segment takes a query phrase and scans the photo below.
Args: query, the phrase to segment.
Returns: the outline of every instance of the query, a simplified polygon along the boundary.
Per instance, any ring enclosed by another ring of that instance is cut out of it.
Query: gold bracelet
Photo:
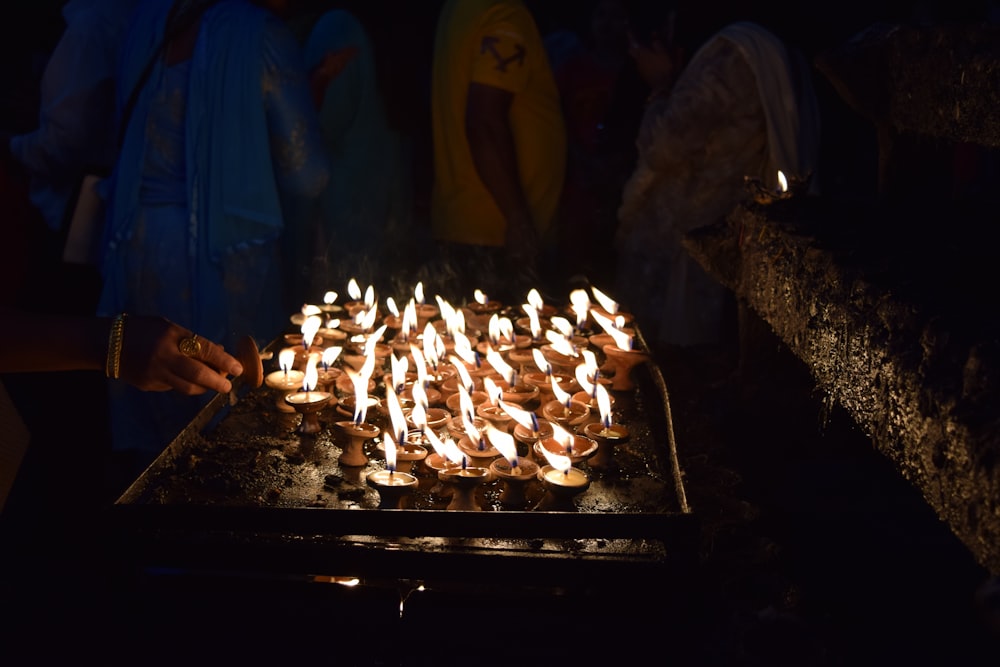
[[[110,330],[106,363],[106,377],[114,379],[118,379],[120,375],[120,366],[124,324],[127,318],[127,313],[122,312],[114,319]]]

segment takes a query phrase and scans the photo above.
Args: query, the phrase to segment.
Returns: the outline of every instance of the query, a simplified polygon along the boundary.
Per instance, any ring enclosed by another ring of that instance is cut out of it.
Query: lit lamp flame
[[[487,304],[489,301],[488,297],[485,292],[477,288],[474,292],[474,298],[477,303],[483,305]]]
[[[426,411],[429,406],[429,401],[424,384],[420,382],[416,382],[412,386],[411,390],[415,406],[419,405]]]
[[[527,293],[526,299],[531,306],[538,312],[542,311],[544,307],[544,302],[540,294],[537,289],[533,288]]]
[[[608,334],[613,338],[616,345],[620,350],[632,350],[632,337],[619,326],[615,325],[614,321],[595,310],[591,312],[594,318],[603,329]]]
[[[455,331],[454,336],[454,345],[452,350],[457,357],[470,366],[479,367],[479,359],[473,347],[470,339],[464,333]]]
[[[551,424],[553,432],[552,437],[561,445],[567,456],[572,455],[574,441],[575,439],[573,434],[554,422]]]
[[[498,313],[494,313],[491,317],[488,324],[488,334],[490,345],[494,347],[499,345],[501,335],[499,319]]]
[[[417,345],[410,343],[411,354],[414,360],[414,369],[417,374],[418,378],[417,384],[423,385],[428,382],[427,373],[427,364],[422,351]]]
[[[367,310],[373,310],[376,303],[375,298],[374,287],[370,285],[366,288],[364,300],[365,306]]]
[[[334,291],[327,291],[324,295],[323,300],[325,305],[331,305],[335,302],[338,297],[338,293]]]
[[[605,429],[609,429],[612,423],[611,418],[611,407],[610,396],[605,386],[597,383],[596,390],[596,396],[601,422]]]
[[[513,436],[509,433],[501,430],[489,423],[485,430],[486,436],[493,447],[499,451],[504,458],[510,465],[513,471],[518,467],[519,461],[516,447]]]
[[[348,293],[352,300],[356,301],[360,301],[362,293],[356,279],[352,277],[348,283]]]
[[[439,361],[446,351],[443,341],[431,322],[428,322],[424,329],[423,338],[423,350],[425,357],[427,363],[434,374],[438,373]]]
[[[386,300],[386,306],[389,311],[391,315],[398,318],[400,315],[400,313],[393,297],[389,296]]]
[[[544,373],[551,376],[552,372],[552,365],[545,359],[544,355],[539,348],[532,348],[532,357],[537,368]]]
[[[425,406],[419,402],[415,402],[409,416],[412,423],[421,433],[428,434],[433,432],[433,429],[428,429],[427,414]]]
[[[303,338],[303,345],[305,349],[308,349],[312,344],[319,329],[322,325],[322,318],[317,315],[311,315],[306,318],[300,328]]]
[[[550,375],[549,378],[554,397],[561,404],[568,410],[571,405],[571,395],[559,386],[559,379],[554,376]]]
[[[618,313],[619,305],[617,302],[601,291],[597,288],[592,286],[591,289],[595,298],[603,309],[608,313],[613,315]]]
[[[468,459],[466,455],[451,438],[447,438],[441,441],[441,451],[446,459],[452,463],[456,464],[460,464],[464,471],[468,465]]]
[[[411,334],[415,334],[417,325],[416,305],[415,300],[411,299],[404,308],[401,324],[400,334],[403,341],[408,341]]]
[[[397,393],[389,387],[386,387],[386,397],[391,424],[394,431],[399,442],[405,441],[408,429],[405,416]]]
[[[440,436],[431,429],[426,429],[426,438],[435,452],[436,453],[443,458],[448,459],[445,445]],[[447,440],[457,447],[453,441]]]
[[[592,303],[586,291],[582,289],[574,289],[570,294],[571,309],[577,317],[577,327],[582,328],[587,319]]]
[[[546,337],[553,350],[565,356],[578,357],[579,355],[574,345],[570,341],[568,337],[554,330],[546,330]]]
[[[550,451],[548,448],[542,447],[540,449],[548,463],[551,467],[560,472],[568,473],[572,465],[571,459],[567,456]]]
[[[487,449],[485,437],[478,427],[477,428],[472,417],[472,412],[467,412],[462,410],[462,421],[465,432],[470,441],[474,441],[478,450],[483,451]]]
[[[317,305],[310,304],[304,304],[301,309],[301,312],[306,319],[311,316],[318,315],[322,312]]]
[[[392,389],[396,392],[400,392],[404,388],[406,380],[406,375],[408,368],[408,358],[404,356],[397,357],[396,355],[391,355],[390,363],[391,369]]]
[[[317,359],[317,355],[309,355],[306,365],[303,381],[303,389],[306,393],[308,402],[308,393],[315,389],[318,382]]]
[[[328,370],[334,363],[341,353],[343,349],[341,346],[331,346],[323,350],[321,360],[324,370]]]
[[[355,401],[354,420],[355,425],[361,425],[365,420],[367,412],[368,400],[367,387],[369,379],[360,372],[355,372],[349,366],[345,369],[353,384]]]
[[[511,388],[515,387],[516,379],[516,370],[503,359],[501,354],[494,349],[490,349],[486,357],[488,362],[508,383]]]
[[[474,422],[475,412],[475,408],[469,393],[462,391],[464,392],[459,392],[459,397],[460,411],[464,426],[466,426],[466,430],[468,430],[468,422]]]
[[[475,387],[471,376],[460,358],[452,354],[449,359],[458,374],[460,383],[465,390],[466,393],[471,393]]]
[[[565,318],[560,316],[556,316],[549,319],[553,327],[553,328],[564,336],[571,339],[574,333],[574,326]]]
[[[523,304],[522,308],[529,318],[529,328],[534,339],[540,338],[542,330],[538,310],[530,304]]]
[[[779,190],[782,194],[788,191],[788,183],[785,174],[780,170],[777,171],[777,177],[779,186]]]
[[[590,350],[583,350],[581,353],[585,361],[575,367],[575,376],[578,383],[584,392],[593,397],[595,393],[600,371],[597,362],[595,353]]]
[[[296,354],[294,350],[286,348],[279,352],[279,366],[284,372],[287,377],[287,375],[289,370],[291,370],[294,364]]]
[[[540,429],[537,417],[534,412],[527,411],[505,401],[499,399],[498,403],[499,407],[505,411],[512,419],[525,428],[530,430],[533,434],[537,435]]]
[[[384,444],[386,463],[386,468],[392,476],[396,469],[397,451],[397,445],[392,435],[388,430],[384,434]]]
[[[492,405],[497,406],[502,398],[502,391],[490,377],[483,377],[483,385],[484,391],[487,395],[488,399]]]

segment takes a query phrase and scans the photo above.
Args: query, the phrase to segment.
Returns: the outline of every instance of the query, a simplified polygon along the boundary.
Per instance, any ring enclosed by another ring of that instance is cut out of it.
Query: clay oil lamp
[[[272,371],[264,379],[264,383],[275,394],[275,406],[278,411],[291,414],[295,412],[294,408],[284,400],[286,396],[295,392],[302,386],[305,375],[304,371],[293,368],[295,357],[295,351],[287,347],[278,354],[279,370]]]
[[[436,298],[441,316],[440,319],[432,321],[432,325],[435,330],[442,338],[446,352],[451,353],[454,347],[456,334],[466,334],[466,324],[464,311],[455,308],[447,301],[438,295]]]
[[[485,358],[492,350],[505,357],[511,350],[515,349],[515,335],[513,331],[513,325],[509,318],[494,314],[489,320],[486,337],[477,343],[475,348],[478,353]]]
[[[483,511],[476,497],[476,491],[492,479],[489,469],[471,465],[469,457],[463,452],[454,441],[449,438],[442,443],[442,450],[450,464],[437,472],[439,481],[446,486],[451,488],[451,499],[446,509],[454,511]]]
[[[570,305],[569,309],[575,320],[575,328],[578,335],[585,338],[595,332],[595,324],[590,317],[590,311],[593,305],[586,290],[582,289],[573,289],[569,295]]]
[[[573,399],[570,393],[562,389],[554,377],[550,378],[552,398],[542,405],[542,415],[546,420],[567,428],[572,429],[588,421],[591,413],[588,403]]]
[[[443,438],[432,430],[428,429],[423,434],[431,450],[423,462],[424,467],[431,473],[434,483],[429,490],[430,495],[440,498],[450,498],[454,490],[454,486],[444,484],[439,477],[440,472],[461,467],[461,462],[456,463],[451,460],[447,454],[448,448],[445,443],[449,442],[457,451],[457,445],[449,438]]]
[[[569,457],[549,452],[548,448],[541,449],[548,463],[539,468],[537,477],[545,490],[545,494],[534,509],[538,511],[549,511],[576,512],[575,498],[589,488],[590,480],[586,473],[573,466]]]
[[[405,401],[407,400],[413,403],[423,402],[425,408],[429,408],[432,406],[439,406],[443,403],[442,394],[436,389],[430,385],[427,378],[426,367],[419,365],[416,379],[404,385],[403,389],[399,393],[400,398]]]
[[[396,470],[397,453],[397,446],[390,433],[386,432],[383,439],[383,444],[386,460],[386,466],[384,470],[379,470],[369,473],[366,478],[367,484],[379,493],[379,509],[399,509],[405,496],[413,493],[417,487],[418,481],[414,475]]]
[[[323,429],[319,421],[319,412],[334,400],[334,395],[330,392],[316,390],[318,375],[316,365],[317,355],[311,355],[304,371],[302,390],[298,392],[286,394],[283,399],[293,410],[301,415],[301,419],[298,432],[304,434],[315,434]]]
[[[337,421],[335,425],[345,441],[342,452],[338,459],[340,465],[350,467],[359,467],[368,464],[368,457],[364,451],[364,444],[377,436],[379,432],[378,427],[366,422],[367,411],[373,397],[368,394],[369,376],[372,366],[365,366],[359,373],[347,368],[346,373],[351,380],[355,388],[353,404],[353,419]]]
[[[426,458],[428,453],[423,434],[421,430],[410,430],[400,401],[396,393],[392,388],[387,386],[385,390],[385,400],[382,405],[388,406],[388,414],[392,432],[396,446],[397,470],[404,472],[413,472],[413,466]]]
[[[465,313],[467,323],[472,325],[476,329],[485,331],[492,316],[498,313],[502,310],[503,306],[502,302],[490,300],[487,294],[479,289],[474,290],[474,300],[462,307]]]
[[[613,370],[612,383],[612,389],[616,391],[626,391],[634,389],[635,384],[631,374],[636,365],[650,361],[651,357],[648,353],[633,348],[634,340],[633,336],[618,328],[607,319],[594,314],[598,321],[614,339],[614,343],[603,345],[602,349],[610,366]]]
[[[423,373],[423,379],[426,385],[439,389],[443,383],[457,372],[452,365],[445,360],[447,352],[442,338],[430,323],[425,326],[422,338],[422,345],[419,362]],[[411,353],[417,362],[417,355],[411,348]]]
[[[476,415],[488,421],[496,427],[502,430],[506,430],[511,427],[513,419],[500,405],[502,390],[488,377],[483,379],[484,392],[487,396],[487,400],[483,403],[476,407]]]
[[[552,436],[537,440],[533,446],[532,450],[535,460],[541,463],[548,462],[542,450],[545,449],[552,453],[568,457],[574,466],[587,461],[598,451],[597,441],[580,434],[571,432],[556,424],[552,423]]]
[[[533,362],[536,370],[526,372],[522,374],[523,382],[527,385],[537,387],[540,393],[539,399],[543,405],[553,399],[552,387],[554,383],[565,391],[572,393],[580,389],[573,375],[565,372],[555,372],[552,366],[545,358],[540,349],[534,348],[532,352],[534,356]]]
[[[504,401],[516,404],[523,407],[538,399],[540,394],[538,387],[530,386],[519,380],[518,374],[512,366],[505,361],[500,353],[491,349],[487,355],[487,361],[503,379],[495,384],[501,389],[501,397]],[[484,386],[486,381],[484,377]]]
[[[630,336],[634,336],[636,330],[624,326],[624,320],[620,315],[613,318],[606,317],[599,311],[595,310],[592,314],[592,319],[600,328],[602,332],[592,334],[589,339],[590,345],[597,350],[603,350],[604,346],[615,344],[618,336],[622,334]]]
[[[418,381],[402,394],[401,400],[408,390],[412,395],[414,404],[407,417],[413,426],[432,429],[438,431],[445,429],[452,415],[444,408],[430,406],[428,392],[433,390],[425,389],[422,383]]]
[[[491,461],[501,454],[486,437],[485,430],[489,423],[480,418],[479,427],[469,413],[463,412],[460,416],[463,427],[463,435],[458,439],[456,444],[469,459],[473,466],[488,468]]]
[[[554,329],[546,330],[546,338],[548,342],[544,344],[539,348],[546,361],[551,365],[553,372],[568,373],[573,373],[576,366],[580,361],[579,351],[568,336]]]
[[[336,345],[341,346],[347,342],[348,334],[339,328],[341,320],[338,318],[329,318],[323,321],[322,326],[318,329],[317,334],[323,341],[323,345],[327,346]]]
[[[502,409],[509,414],[516,424],[513,429],[512,434],[514,438],[519,444],[519,451],[525,456],[531,451],[534,443],[541,438],[552,436],[552,424],[545,420],[540,420],[534,412],[526,410],[501,400],[499,404]]]
[[[298,313],[293,313],[290,318],[291,323],[297,327],[301,327],[309,316],[319,316],[323,313],[319,306],[312,304],[303,304],[303,305]]]
[[[528,337],[532,347],[538,347],[545,342],[544,331],[552,326],[547,318],[543,321],[536,307],[530,304],[522,304],[522,309],[525,313],[524,317],[517,318],[514,323],[517,332],[524,336]]]
[[[588,423],[583,426],[583,435],[594,440],[598,445],[598,450],[587,462],[589,467],[597,469],[606,469],[612,465],[615,451],[618,445],[628,442],[629,438],[629,430],[625,425],[613,423],[610,396],[607,390],[603,385],[597,385],[597,399],[599,407],[600,421]]]
[[[491,425],[486,428],[487,437],[494,447],[500,452],[500,456],[492,460],[490,467],[491,474],[501,482],[500,504],[506,509],[520,509],[526,507],[528,503],[526,488],[536,477],[539,467],[533,460],[519,456],[513,437],[507,432],[496,428]]]
[[[465,389],[461,389],[453,394],[449,395],[445,401],[445,407],[452,413],[453,417],[460,414],[462,401],[468,400],[472,407],[472,413],[475,415],[477,408],[488,401],[488,395],[485,391],[479,390],[466,391]]]
[[[439,388],[446,400],[460,391],[468,393],[482,389],[482,382],[481,378],[473,378],[469,372],[467,367],[463,360],[453,354],[448,356],[448,361],[452,374],[441,383]]]
[[[325,319],[339,319],[344,312],[344,308],[336,302],[339,296],[337,292],[329,290],[324,293],[323,300],[323,304],[318,307]]]
[[[386,299],[385,303],[388,314],[384,317],[383,322],[387,326],[387,331],[392,333],[394,338],[402,329],[402,316],[392,296]]]

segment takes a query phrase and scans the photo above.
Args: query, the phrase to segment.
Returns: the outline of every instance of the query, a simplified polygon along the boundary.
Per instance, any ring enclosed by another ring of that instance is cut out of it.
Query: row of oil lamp
[[[363,294],[354,279],[348,287],[351,300],[339,306],[336,292],[327,292],[322,306],[308,304],[290,318],[300,332],[285,335],[286,346],[277,353],[278,368],[265,377],[279,411],[302,415],[297,430],[307,436],[321,431],[320,412],[332,407],[340,418],[331,424],[343,447],[337,463],[343,468],[356,469],[369,465],[365,444],[379,439],[386,466],[367,475],[367,484],[378,492],[380,509],[398,508],[417,487],[414,465],[438,477],[437,493],[450,499],[448,510],[480,511],[475,490],[494,479],[501,482],[501,506],[522,509],[527,502],[526,486],[536,479],[546,492],[534,510],[573,511],[575,497],[590,487],[590,476],[576,464],[585,463],[590,470],[604,470],[613,464],[615,447],[629,439],[626,425],[613,423],[614,392],[632,390],[631,368],[650,357],[635,346],[631,320],[610,297],[595,288],[572,291],[567,315],[544,303],[536,289],[530,291],[515,320],[504,314],[503,306],[476,289],[473,301],[456,309],[439,296],[434,304],[425,303],[420,282],[401,313],[390,297],[381,310],[371,286]],[[380,376],[384,385],[384,396],[375,396]],[[596,348],[605,358],[599,364]]]

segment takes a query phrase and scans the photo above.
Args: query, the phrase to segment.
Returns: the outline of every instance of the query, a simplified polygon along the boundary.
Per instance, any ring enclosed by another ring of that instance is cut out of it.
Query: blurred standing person
[[[304,46],[304,59],[319,114],[324,144],[330,160],[332,176],[322,196],[322,219],[318,239],[301,239],[307,246],[296,253],[306,259],[317,253],[325,259],[326,270],[309,278],[314,283],[311,293],[316,299],[333,285],[339,289],[353,277],[363,284],[373,284],[380,275],[386,275],[385,262],[392,244],[405,244],[410,230],[412,203],[407,145],[402,134],[389,124],[377,70],[378,62],[372,40],[357,15],[342,9],[336,9],[323,14],[312,27]]]
[[[144,0],[133,16],[122,57],[118,104],[125,118],[121,154],[111,179],[99,315],[161,315],[232,350],[244,334],[269,342],[283,330],[291,305],[285,301],[286,268],[281,247],[288,227],[307,222],[285,216],[281,203],[296,198],[317,198],[330,175],[299,46],[284,22],[263,3],[244,0]],[[150,393],[110,383],[112,446],[148,463],[191,419],[205,401],[171,393]]]
[[[566,134],[558,92],[545,49],[531,12],[520,0],[446,0],[439,15],[433,59],[431,104],[434,157],[431,222],[433,236],[441,244],[446,266],[459,272],[454,283],[464,296],[477,287],[501,301],[517,304],[531,287],[538,287],[540,252],[552,245],[553,223],[565,175]]]
[[[777,188],[777,171],[782,170],[790,181],[810,179],[817,166],[819,147],[819,115],[806,60],[763,26],[747,21],[725,22],[724,11],[697,21],[698,8],[677,9],[678,3],[644,2],[634,6],[630,15],[630,52],[651,91],[637,139],[638,161],[622,195],[616,243],[618,253],[617,286],[619,297],[636,316],[650,345],[660,350],[736,342],[727,329],[736,319],[731,294],[689,255],[681,243],[686,232],[721,220],[748,197],[744,176],[757,178],[771,189]]]

